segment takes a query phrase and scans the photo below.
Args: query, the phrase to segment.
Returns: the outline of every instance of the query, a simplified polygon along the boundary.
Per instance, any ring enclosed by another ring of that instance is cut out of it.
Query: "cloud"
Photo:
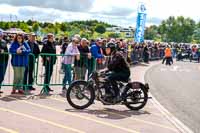
[[[119,16],[127,16],[133,13],[134,12],[136,12],[136,10],[127,8],[113,7],[111,9],[106,11],[107,10],[105,10],[98,12],[93,12],[95,13],[99,13],[104,15]]]
[[[60,0],[58,1],[50,0],[0,0],[0,20],[6,21],[10,20],[10,16],[12,13],[12,20],[25,20],[32,19],[40,21],[57,22],[55,21],[61,22],[65,21],[84,20],[93,20],[95,19],[106,22],[111,24],[125,26],[125,27],[130,26],[135,26],[137,15],[137,6],[140,1],[144,1],[147,6],[147,20],[146,25],[156,24],[156,25],[160,24],[163,19],[167,19],[170,16],[177,16],[182,15],[185,17],[190,17],[195,20],[199,22],[199,16],[200,8],[198,8],[199,3],[195,0],[166,0],[168,1],[148,0]]]
[[[49,8],[43,8],[28,6],[24,6],[18,7],[7,5],[0,5],[0,18],[4,20],[5,21],[10,21],[10,14],[12,17],[12,21],[21,20],[25,20],[32,19],[43,22],[45,21],[48,22],[66,22],[78,20],[94,20],[94,19],[105,22],[115,25],[117,25],[125,27],[131,26],[135,27],[136,25],[137,12],[136,14],[130,17],[129,15],[117,15],[117,13],[101,13],[103,12],[95,13],[88,12],[88,13],[83,12],[79,12],[63,11],[55,9]],[[161,19],[155,17],[153,18],[149,18],[151,17],[147,16],[147,25],[154,24],[159,24],[160,21],[161,23]]]
[[[32,6],[44,8],[52,8],[61,10],[70,11],[76,11],[74,12],[81,11],[86,11],[90,10],[90,9],[92,6],[93,0],[57,0],[59,1],[55,0],[0,0],[0,3],[3,4],[7,4],[15,6]]]

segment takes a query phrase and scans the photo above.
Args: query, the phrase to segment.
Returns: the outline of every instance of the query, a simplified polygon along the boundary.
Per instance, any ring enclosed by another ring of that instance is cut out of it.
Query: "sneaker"
[[[23,90],[18,90],[18,93],[24,95],[25,94]]]
[[[67,89],[68,88],[64,87],[63,86],[62,91],[66,91]]]
[[[16,90],[14,88],[11,93],[12,94],[16,94]]]
[[[53,92],[55,90],[52,90],[52,89],[48,87],[49,88],[47,88],[49,92]]]
[[[31,91],[35,91],[36,89],[32,87],[31,86],[29,90]]]

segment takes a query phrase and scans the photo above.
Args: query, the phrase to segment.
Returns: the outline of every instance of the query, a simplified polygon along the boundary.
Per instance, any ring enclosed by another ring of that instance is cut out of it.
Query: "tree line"
[[[54,23],[44,22],[44,23],[36,21],[28,20],[28,21],[6,22],[0,22],[0,28],[6,30],[10,28],[19,28],[26,32],[34,32],[42,34],[45,34],[49,32],[53,33],[59,36],[59,35],[63,35],[72,36],[75,34],[79,34],[83,37],[85,37],[89,39],[93,38],[102,37],[112,37],[117,38],[119,37],[124,38],[124,34],[117,34],[113,32],[107,32],[106,29],[107,28],[116,26],[107,23],[98,21],[97,20],[79,21],[67,22],[57,23],[59,22]],[[162,21],[160,25],[152,25],[148,27],[146,27],[145,32],[145,39],[148,40],[152,40],[168,42],[173,42],[196,43],[200,43],[200,22],[195,22],[193,19],[189,18],[185,18],[182,16],[175,17],[171,16],[167,19]]]
[[[179,42],[188,43],[200,43],[200,22],[196,23],[193,19],[189,18],[185,18],[182,16],[175,17],[171,16],[167,19],[162,21],[160,25],[153,25],[151,26],[146,28],[145,33],[145,39],[150,40],[154,40],[168,42],[176,42],[181,43]]]

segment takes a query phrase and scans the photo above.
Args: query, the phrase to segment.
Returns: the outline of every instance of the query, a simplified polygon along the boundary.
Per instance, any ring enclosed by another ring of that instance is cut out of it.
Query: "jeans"
[[[13,67],[14,71],[14,78],[13,85],[14,85],[13,89],[22,89],[23,85],[23,81],[24,77],[25,67]]]
[[[48,62],[46,62],[45,65],[45,76],[44,83],[46,88],[49,88],[49,85],[53,71],[53,64]]]
[[[88,79],[90,75],[93,71],[94,72],[96,65],[96,61],[93,59],[89,60],[88,61],[88,66],[87,64],[88,72]]]
[[[6,71],[7,67],[7,63],[3,64],[0,64],[0,87],[1,89],[1,85],[4,79],[4,78]]]
[[[72,74],[71,70],[72,70],[71,64],[64,64],[64,74],[65,72],[63,82],[63,88],[64,86],[65,88],[67,81],[69,86],[70,85],[72,81]]]
[[[85,80],[86,73],[86,69],[87,70],[85,66],[81,66],[83,67],[75,67],[76,80]]]
[[[117,85],[117,82],[115,81],[119,81],[128,82],[128,81],[130,74],[129,74],[125,72],[111,72],[107,74],[108,78],[107,76],[109,82],[110,82],[113,87],[114,93],[115,91],[115,96],[118,96],[120,91],[120,90]],[[109,93],[110,90],[109,91],[107,88],[106,93]]]
[[[35,66],[28,66],[30,67],[27,66],[25,70],[24,77],[24,85],[25,85],[29,86],[27,87],[31,89],[32,88],[33,80],[34,82],[33,75],[33,67]],[[28,79],[28,84],[27,82]]]

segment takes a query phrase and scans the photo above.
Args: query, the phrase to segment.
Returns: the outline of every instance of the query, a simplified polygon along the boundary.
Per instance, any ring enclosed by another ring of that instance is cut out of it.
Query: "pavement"
[[[146,80],[150,83],[151,92],[159,101],[163,106],[173,114],[186,125],[192,129],[195,133],[199,133],[200,131],[200,96],[199,98],[200,90],[200,81],[199,83],[200,77],[200,67],[198,63],[193,62],[193,63],[189,62],[185,61],[187,62],[175,62],[171,67],[159,64],[149,69],[145,76]]]
[[[83,110],[76,110],[71,107],[66,101],[65,94],[61,91],[62,87],[60,86],[54,86],[51,88],[55,91],[49,96],[42,96],[38,95],[42,87],[34,86],[38,89],[33,94],[26,96],[14,95],[10,95],[11,87],[2,87],[3,93],[0,98],[0,133],[71,133],[75,132],[80,133],[100,133],[104,132],[106,133],[110,132],[115,133],[178,133],[184,133],[188,132],[186,127],[184,125],[180,126],[182,123],[180,121],[176,122],[175,117],[162,107],[159,103],[155,98],[149,100],[146,106],[142,110],[138,111],[134,111],[128,110],[124,105],[106,106],[102,105],[100,102],[96,102],[91,106],[87,109]],[[135,81],[140,81],[144,82],[144,75],[147,70],[154,65],[155,65],[159,62],[153,62],[148,65],[142,64],[135,66],[131,68],[132,74],[132,79]],[[7,74],[7,80],[13,76],[11,74]],[[54,72],[54,77],[56,76]],[[180,122],[181,124],[176,124]]]

